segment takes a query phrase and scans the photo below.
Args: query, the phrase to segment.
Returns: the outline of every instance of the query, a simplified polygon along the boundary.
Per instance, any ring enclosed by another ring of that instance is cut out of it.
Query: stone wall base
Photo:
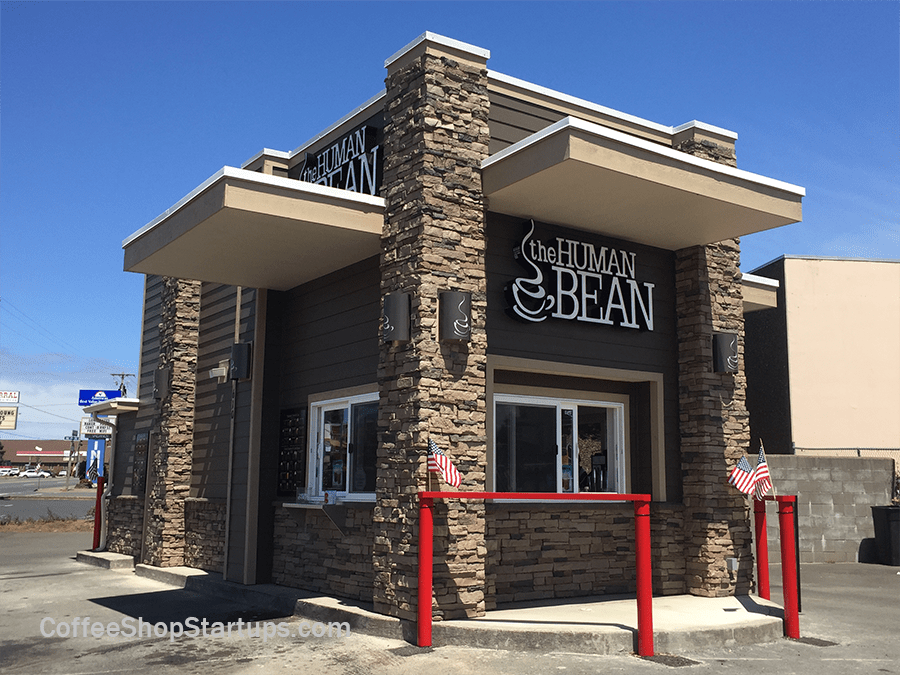
[[[321,593],[325,595],[371,602],[373,597],[374,575],[372,558],[373,540],[372,508],[347,508],[343,534],[322,510],[276,507],[275,512],[275,530],[272,581],[277,584]]]
[[[188,497],[185,501],[185,542],[184,565],[212,572],[222,572],[224,563],[226,503]]]
[[[634,510],[629,503],[586,507],[568,504],[514,505],[488,504],[486,545],[488,550],[486,568],[487,610],[506,603],[542,599],[581,597],[635,592]],[[656,596],[685,593],[685,573],[683,508],[679,505],[652,505],[651,526],[653,589]]]
[[[111,552],[132,556],[139,561],[141,552],[141,535],[143,527],[143,520],[144,502],[142,498],[130,495],[112,496],[108,502],[107,549]]]

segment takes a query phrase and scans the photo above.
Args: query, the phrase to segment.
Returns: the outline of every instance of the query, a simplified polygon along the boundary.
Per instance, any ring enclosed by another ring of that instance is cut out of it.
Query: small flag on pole
[[[773,486],[770,475],[762,443],[761,443],[756,467],[753,474],[755,499],[762,500],[767,493],[771,490]]]
[[[754,489],[754,473],[751,469],[746,457],[742,455],[736,466],[732,471],[729,478],[729,483],[735,486],[737,489],[746,494],[751,494]]]
[[[89,478],[92,482],[96,482],[98,478],[97,460],[95,458],[89,469]]]
[[[429,440],[428,461],[428,471],[440,473],[446,483],[455,488],[459,487],[461,483],[461,477],[459,473],[447,456],[442,452],[433,440]]]

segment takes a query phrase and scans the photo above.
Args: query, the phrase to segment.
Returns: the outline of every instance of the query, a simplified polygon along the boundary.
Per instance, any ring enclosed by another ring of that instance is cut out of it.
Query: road
[[[167,586],[129,572],[104,570],[74,562],[74,551],[90,546],[90,533],[60,534],[0,533],[0,673],[31,675],[35,673],[85,675],[94,673],[140,675],[183,673],[234,675],[307,672],[320,674],[373,675],[496,675],[557,672],[572,675],[665,673],[672,666],[631,656],[594,656],[560,652],[541,653],[480,649],[459,645],[423,650],[403,642],[358,634],[342,637],[298,636],[303,618],[279,616],[263,609]],[[721,646],[684,655],[686,667],[679,671],[696,675],[758,675],[761,671],[789,675],[900,674],[900,568],[863,564],[803,565],[803,612],[800,618],[801,634],[812,643],[784,640],[745,647]],[[240,636],[206,636],[114,637],[104,632],[111,622],[123,627],[129,622],[186,622],[189,617],[223,622],[280,621],[293,636],[256,637]],[[84,625],[98,624],[98,636],[84,635]],[[779,597],[777,567],[773,567],[773,598]],[[80,634],[73,638],[73,622]]]
[[[66,478],[21,478],[17,477],[0,477],[0,521],[8,519],[26,520],[30,518],[41,519],[51,516],[62,518],[85,518],[95,502],[96,492],[92,490],[73,487],[78,481],[74,478],[69,479],[69,490],[65,492]]]

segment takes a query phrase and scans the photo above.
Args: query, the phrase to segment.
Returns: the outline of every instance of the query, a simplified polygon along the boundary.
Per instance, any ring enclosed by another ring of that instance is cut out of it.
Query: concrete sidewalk
[[[542,652],[561,651],[584,654],[627,654],[637,650],[637,605],[633,596],[598,597],[525,603],[487,612],[483,618],[459,620],[435,621],[433,625],[433,647],[464,644],[476,648]],[[783,636],[783,612],[778,604],[753,596],[708,598],[680,595],[653,598],[654,645],[656,653],[679,654],[715,646],[747,645],[775,641]],[[275,611],[323,622],[347,622],[354,632],[415,642],[415,625],[373,612],[371,605],[323,596],[269,584],[247,586],[222,580],[221,575],[186,567],[160,568],[141,564],[134,566],[134,574],[177,587],[222,598],[230,598],[258,606],[269,606]],[[77,554],[77,561],[112,569],[131,568],[132,557],[115,554],[84,551]]]

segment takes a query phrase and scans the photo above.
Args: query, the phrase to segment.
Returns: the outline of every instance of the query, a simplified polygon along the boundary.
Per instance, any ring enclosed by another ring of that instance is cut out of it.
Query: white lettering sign
[[[111,436],[113,429],[111,426],[97,422],[97,421],[90,417],[84,417],[81,419],[80,430],[80,435],[84,437],[97,436]]]
[[[14,404],[19,403],[19,391],[0,391],[0,403],[5,404]]]
[[[543,322],[547,317],[653,331],[653,291],[655,284],[636,280],[636,253],[602,246],[598,249],[594,244],[560,237],[544,242],[533,238],[535,226],[531,220],[531,226],[514,252],[515,256],[530,271],[530,276],[516,278],[507,288],[512,316],[531,322]]]
[[[376,144],[376,128],[368,126],[363,126],[341,138],[316,155],[308,154],[304,163],[300,170],[299,180],[376,196],[380,187],[380,146]]]
[[[18,408],[16,407],[0,407],[0,429],[7,430],[16,430]]]

